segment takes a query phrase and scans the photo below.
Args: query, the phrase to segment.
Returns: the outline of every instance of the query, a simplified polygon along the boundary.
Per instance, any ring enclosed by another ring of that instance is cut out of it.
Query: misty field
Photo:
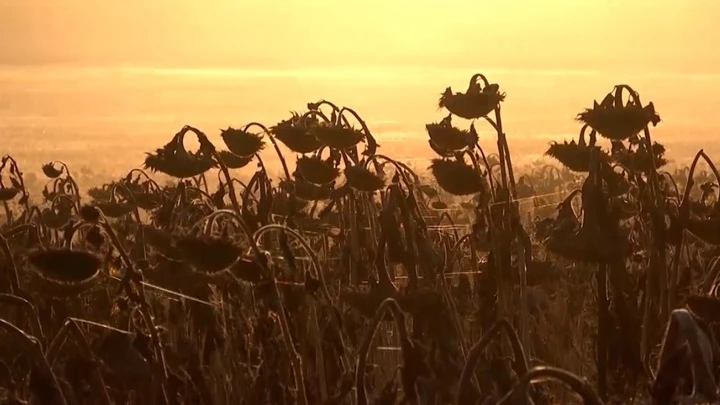
[[[3,404],[164,404],[433,405],[603,403],[701,404],[719,402],[720,348],[714,337],[720,317],[719,281],[720,265],[720,174],[703,149],[687,165],[671,164],[661,140],[654,136],[663,111],[628,85],[619,85],[577,107],[575,138],[557,140],[530,162],[509,147],[501,110],[507,96],[499,85],[476,73],[463,92],[445,88],[437,104],[444,116],[425,125],[427,164],[397,159],[354,109],[323,100],[311,102],[272,126],[257,121],[220,130],[183,125],[177,133],[147,151],[143,167],[124,167],[122,176],[102,185],[91,169],[79,170],[63,161],[61,146],[38,167],[24,167],[24,160],[5,154],[0,169],[1,232],[0,323],[5,343],[0,348],[0,388]],[[104,158],[116,165],[125,161],[108,154]]]

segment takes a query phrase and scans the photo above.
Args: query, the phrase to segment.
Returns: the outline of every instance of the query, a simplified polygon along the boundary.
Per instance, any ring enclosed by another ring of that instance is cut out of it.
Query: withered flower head
[[[242,253],[241,249],[234,242],[221,238],[210,236],[200,237],[186,236],[175,239],[175,244],[181,256],[198,272],[210,275],[219,273],[227,269],[239,260]]]
[[[18,195],[20,191],[18,188],[12,187],[6,187],[2,186],[1,188],[0,186],[0,201],[9,201],[11,200]]]
[[[112,194],[111,189],[113,184],[105,184],[101,187],[92,187],[88,189],[87,193],[89,197],[95,201],[99,202],[103,202],[110,201]]]
[[[451,87],[447,88],[440,98],[439,103],[439,108],[445,108],[453,114],[466,119],[475,119],[484,117],[494,110],[505,98],[505,93],[500,93],[498,84],[491,84],[480,90],[469,88],[466,93],[453,93]]]
[[[323,160],[319,157],[307,157],[303,156],[296,161],[297,169],[302,178],[313,184],[320,185],[330,184],[339,174],[339,170],[328,162]]]
[[[265,146],[264,140],[263,140],[261,135],[252,133],[245,130],[228,127],[226,130],[222,130],[221,136],[228,149],[234,154],[244,158],[251,157],[262,150]]]
[[[101,210],[106,217],[111,218],[119,218],[124,216],[128,214],[134,210],[135,206],[128,202],[109,202],[99,202],[94,205]]]
[[[302,154],[315,152],[322,147],[322,143],[313,135],[308,131],[308,127],[319,124],[317,119],[308,117],[303,119],[303,116],[293,112],[291,119],[282,121],[275,126],[271,128],[271,132],[276,139],[280,141],[293,152]]]
[[[166,231],[144,224],[139,226],[144,240],[151,248],[164,257],[175,260],[181,260],[182,258],[177,248],[173,243],[172,236]]]
[[[635,103],[631,98],[627,104],[623,104],[619,93],[615,95],[611,92],[600,105],[595,101],[592,109],[587,109],[578,115],[577,119],[582,122],[587,124],[603,136],[609,139],[618,141],[625,140],[637,134],[642,131],[651,123],[655,126],[660,122],[660,116],[656,113],[652,101],[645,108]]]
[[[377,175],[371,172],[362,165],[356,165],[345,168],[344,173],[347,180],[347,184],[354,189],[359,191],[372,192],[377,191],[385,187],[385,183],[383,179]]]
[[[42,170],[43,172],[48,178],[53,179],[57,178],[62,175],[62,169],[56,169],[53,164],[53,162],[52,162],[42,165]]]
[[[220,158],[225,165],[230,169],[239,169],[245,167],[252,160],[252,156],[246,157],[242,157],[231,152],[222,150],[218,152]]]
[[[477,140],[477,134],[474,129],[474,125],[470,130],[462,130],[452,126],[451,119],[452,115],[449,115],[438,123],[434,123],[426,124],[426,129],[430,138],[431,143],[431,147],[436,147],[441,151],[443,156],[447,151],[460,151],[473,146]]]
[[[45,250],[37,250],[33,251],[28,254],[28,260],[32,267],[31,268],[44,280],[60,286],[76,287],[90,284],[98,274],[103,262],[103,258],[96,254],[80,250],[61,248],[52,248]]]
[[[210,155],[201,150],[196,153],[191,153],[186,150],[180,141],[173,139],[161,149],[157,149],[154,153],[148,153],[145,160],[144,167],[154,172],[158,171],[170,176],[181,179],[194,177],[204,173],[217,165]]]
[[[488,183],[483,175],[473,167],[468,165],[463,162],[455,160],[437,159],[433,159],[430,168],[434,177],[442,189],[451,194],[460,196],[481,193],[487,193],[489,189]]]
[[[322,123],[310,128],[310,133],[314,135],[322,145],[339,150],[346,150],[355,146],[363,140],[365,136],[362,131],[354,128],[349,128],[339,125]]]
[[[553,142],[545,154],[556,159],[566,167],[571,170],[577,172],[588,172],[590,167],[590,155],[593,148],[583,143],[577,143],[574,139],[570,142],[565,141],[563,144]],[[600,151],[602,159],[607,157],[605,152]]]

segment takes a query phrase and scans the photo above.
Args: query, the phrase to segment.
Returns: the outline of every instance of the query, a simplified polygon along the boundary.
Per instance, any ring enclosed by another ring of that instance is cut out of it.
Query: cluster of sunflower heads
[[[476,77],[474,76],[466,93],[453,93],[451,87],[448,87],[439,99],[439,108],[445,108],[453,114],[466,119],[475,119],[484,117],[497,108],[500,102],[504,101],[505,97],[505,93],[500,92],[499,84],[488,84],[482,88],[476,81]]]
[[[430,167],[431,171],[439,186],[448,193],[459,196],[475,194],[487,195],[489,192],[489,185],[484,174],[475,168],[458,159],[433,159]]]
[[[645,143],[637,140],[637,136],[630,137],[630,143],[629,147],[625,146],[621,141],[612,141],[611,158],[628,170],[633,172],[648,173],[654,169],[658,169],[668,163],[667,159],[664,157],[665,151],[665,146],[654,141],[650,153]]]
[[[426,125],[426,129],[430,138],[429,142],[432,149],[441,156],[450,156],[456,152],[460,152],[465,150],[472,149],[478,140],[478,135],[473,124],[469,130],[463,130],[452,126],[452,113],[437,123],[431,123]]]
[[[153,153],[148,153],[146,157],[144,167],[154,172],[160,172],[172,177],[183,179],[198,176],[217,166],[217,162],[212,158],[213,151],[207,146],[207,142],[201,142],[201,148],[196,152],[190,152],[185,149],[182,140],[183,133],[181,132],[162,148],[157,150]]]
[[[319,120],[313,115],[303,115],[293,112],[291,118],[282,121],[275,126],[271,128],[272,135],[292,151],[296,153],[305,154],[315,152],[323,146],[319,140],[314,135],[310,133],[309,129],[319,125]]]
[[[588,125],[606,138],[617,141],[626,140],[642,131],[650,124],[654,126],[660,122],[660,117],[656,112],[652,102],[645,106],[640,105],[637,98],[632,97],[625,103],[623,103],[621,91],[621,86],[613,93],[609,93],[601,103],[595,101],[592,109],[587,109],[578,115],[577,119],[582,122]]]
[[[299,198],[308,201],[315,201],[339,198],[351,189],[356,191],[375,192],[385,187],[385,181],[382,177],[370,171],[362,164],[346,167],[343,172],[346,182],[344,186],[336,189],[334,186],[341,171],[332,163],[332,158],[322,159],[318,156],[303,156],[298,158],[293,181],[281,180],[281,188]]]

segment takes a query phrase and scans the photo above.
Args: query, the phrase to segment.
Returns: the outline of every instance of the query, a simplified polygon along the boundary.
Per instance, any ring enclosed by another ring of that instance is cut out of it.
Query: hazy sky
[[[573,69],[645,69],[676,72],[715,73],[720,71],[720,23],[720,0],[288,0],[0,0],[0,64],[58,63],[91,65],[124,64],[176,67],[306,67],[336,65],[410,65],[414,66]]]

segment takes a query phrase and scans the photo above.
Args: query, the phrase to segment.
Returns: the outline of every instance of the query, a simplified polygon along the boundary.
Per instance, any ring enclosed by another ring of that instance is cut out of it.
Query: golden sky
[[[465,67],[623,70],[646,69],[675,72],[712,73],[720,71],[720,23],[720,0],[288,0],[0,0],[0,64],[61,63],[94,65],[127,64],[173,67],[208,67],[273,68],[351,65]]]

